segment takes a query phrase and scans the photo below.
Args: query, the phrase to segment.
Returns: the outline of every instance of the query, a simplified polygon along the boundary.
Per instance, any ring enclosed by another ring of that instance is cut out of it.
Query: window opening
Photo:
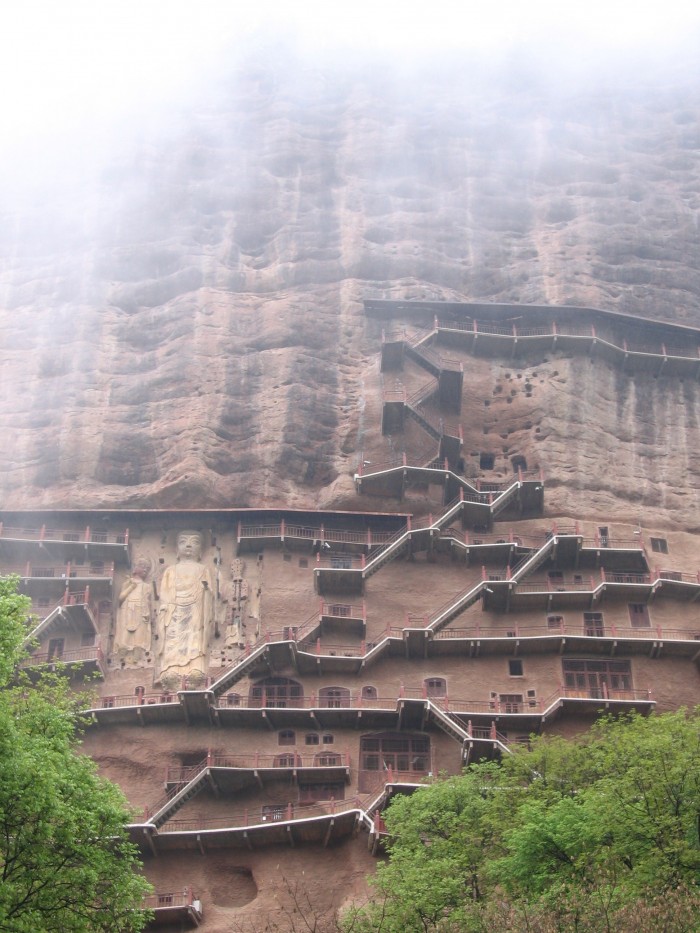
[[[509,659],[508,664],[508,668],[509,676],[523,676],[524,672],[523,662],[522,659]]]
[[[667,540],[663,538],[659,538],[651,537],[651,543],[652,551],[659,553],[668,554],[668,547]]]
[[[350,692],[348,688],[338,687],[324,687],[319,690],[319,699],[321,708],[335,708],[348,707],[350,704]]]
[[[511,714],[523,713],[523,694],[499,694],[499,703],[501,712]]]
[[[603,637],[605,633],[604,626],[604,618],[602,612],[583,612],[584,635],[591,637]]]
[[[292,730],[281,730],[278,734],[278,745],[294,745],[296,740],[295,732]]]
[[[568,659],[562,661],[563,667],[564,682],[567,689],[578,691],[584,696],[594,698],[602,698],[616,691],[628,691],[632,689],[631,665],[629,661],[623,661],[576,659]]]
[[[424,682],[427,697],[445,697],[447,693],[446,679],[442,678],[427,678]]]
[[[288,810],[291,810],[293,815],[293,807],[289,807],[280,803],[279,805],[263,805],[261,811],[263,821],[283,821],[287,818]]]
[[[359,789],[361,793],[372,789],[376,782],[376,773],[391,770],[395,772],[406,772],[414,774],[427,774],[430,769],[430,740],[427,736],[403,733],[382,733],[361,737],[360,750],[360,772]]]
[[[342,762],[340,754],[332,752],[323,752],[315,756],[314,761],[318,766],[325,767],[338,766],[342,764]]]
[[[285,768],[293,768],[301,765],[301,757],[295,753],[286,753],[274,757],[274,767]]]
[[[268,677],[258,682],[250,688],[250,706],[273,708],[282,708],[300,706],[300,701],[303,697],[303,688],[301,684],[288,678],[278,677]]]
[[[479,459],[479,466],[481,470],[493,470],[495,463],[495,455],[492,453],[481,453]]]
[[[599,539],[601,547],[609,547],[609,532],[607,526],[603,526],[598,528]]]
[[[632,627],[648,627],[651,625],[648,607],[643,603],[630,603],[628,606],[630,620]]]
[[[319,745],[319,735],[315,733],[310,733],[305,735],[305,744],[310,746],[314,746]]]

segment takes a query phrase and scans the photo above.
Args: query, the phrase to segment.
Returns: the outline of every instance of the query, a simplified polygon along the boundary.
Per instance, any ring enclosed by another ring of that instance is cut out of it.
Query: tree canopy
[[[27,632],[28,599],[17,594],[15,578],[0,578],[0,930],[16,933],[111,931],[141,931],[148,917],[139,907],[150,886],[138,872],[137,852],[124,833],[130,815],[120,790],[97,774],[93,761],[78,752],[79,740],[77,702],[64,676],[48,674],[30,679],[14,673]]]
[[[520,750],[499,764],[482,762],[460,776],[439,780],[409,796],[398,796],[386,812],[389,859],[377,869],[374,904],[346,917],[351,930],[390,933],[473,931],[548,931],[670,933],[700,930],[700,714],[682,711],[646,717],[636,715],[602,720],[579,739],[533,738],[531,749]]]

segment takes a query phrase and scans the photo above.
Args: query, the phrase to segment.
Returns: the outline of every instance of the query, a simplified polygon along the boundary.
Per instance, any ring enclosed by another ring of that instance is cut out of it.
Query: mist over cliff
[[[395,60],[375,52],[314,55],[278,38],[259,37],[242,51],[211,63],[204,76],[167,109],[143,110],[137,122],[107,126],[95,118],[92,134],[70,136],[15,163],[3,183],[0,234],[0,503],[4,508],[130,506],[354,506],[352,473],[377,419],[379,328],[364,319],[362,299],[379,297],[583,305],[700,326],[700,89],[697,66],[636,60],[634,67],[569,60],[554,48],[540,57],[511,54],[495,59],[418,53]],[[568,428],[565,414],[539,446],[551,475],[566,484],[561,442]]]

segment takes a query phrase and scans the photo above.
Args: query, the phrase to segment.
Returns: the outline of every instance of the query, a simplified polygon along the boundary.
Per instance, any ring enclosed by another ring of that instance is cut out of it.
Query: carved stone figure
[[[214,615],[214,593],[212,577],[208,568],[201,564],[202,536],[198,531],[182,531],[177,536],[177,563],[165,570],[161,581],[157,631],[158,676],[162,682],[197,673],[203,677],[206,673],[206,659]]]
[[[113,646],[113,653],[138,659],[151,649],[152,625],[152,593],[150,584],[146,582],[150,571],[150,562],[143,557],[136,561],[130,577],[124,582],[118,597],[117,623]]]

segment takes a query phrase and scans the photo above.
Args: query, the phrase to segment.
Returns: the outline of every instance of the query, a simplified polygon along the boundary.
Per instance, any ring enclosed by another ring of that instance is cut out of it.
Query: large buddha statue
[[[181,531],[177,537],[177,563],[167,568],[163,575],[160,588],[160,605],[158,613],[156,654],[158,662],[156,676],[163,683],[197,673],[205,677],[207,669],[206,659],[214,620],[214,597],[213,582],[209,569],[201,563],[202,535],[196,531]]]
[[[121,588],[118,598],[117,622],[113,645],[114,654],[136,660],[141,660],[151,647],[152,627],[152,597],[151,586],[147,581],[151,566],[147,558],[139,558],[135,563],[131,574]]]

